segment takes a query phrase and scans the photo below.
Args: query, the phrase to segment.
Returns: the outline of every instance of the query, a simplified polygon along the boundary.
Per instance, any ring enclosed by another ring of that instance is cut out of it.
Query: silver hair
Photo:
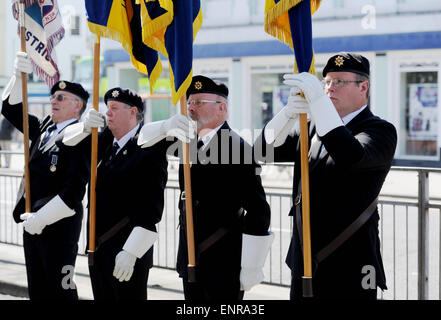
[[[137,109],[136,118],[138,122],[141,122],[143,120],[144,116],[143,112],[140,112],[138,108],[135,106],[124,103],[126,104],[124,104],[125,108],[131,109],[129,108],[135,107]]]

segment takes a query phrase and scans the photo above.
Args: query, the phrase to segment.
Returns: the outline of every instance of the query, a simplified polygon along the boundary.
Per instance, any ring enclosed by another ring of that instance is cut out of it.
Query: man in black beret
[[[13,213],[15,222],[23,224],[24,229],[23,238],[29,293],[30,299],[52,299],[75,300],[79,298],[73,281],[66,281],[67,274],[75,265],[83,213],[82,202],[88,177],[88,162],[82,153],[62,145],[61,141],[67,128],[77,122],[85,108],[89,95],[80,84],[60,80],[50,90],[51,114],[40,121],[37,117],[29,114],[29,137],[31,141],[29,162],[30,182],[30,195],[25,195],[22,181]],[[18,52],[15,61],[15,73],[3,93],[2,113],[19,131],[23,132],[21,72],[30,73],[34,70],[26,53]],[[31,196],[31,212],[25,212],[25,196]]]
[[[82,140],[88,136],[92,127],[106,127],[99,135],[98,144],[98,162],[96,191],[96,247],[93,266],[89,266],[94,298],[98,300],[147,300],[147,285],[149,270],[153,264],[153,244],[157,238],[156,225],[161,220],[164,203],[164,191],[167,179],[167,162],[164,144],[158,144],[150,148],[140,148],[136,143],[143,119],[144,106],[141,97],[133,90],[116,87],[107,91],[104,97],[107,108],[107,122],[103,114],[91,109],[83,121],[70,128],[63,141],[66,145],[79,145],[85,154],[90,155],[90,139]]]
[[[268,123],[256,141],[255,148],[273,151],[274,161],[294,161],[293,204],[290,213],[293,217],[294,230],[286,261],[292,272],[291,299],[302,299],[303,254],[302,241],[302,216],[299,135],[298,113],[308,113],[311,117],[309,124],[309,155],[310,217],[313,266],[313,296],[318,299],[377,299],[377,288],[386,289],[386,282],[380,250],[380,243],[378,235],[378,221],[377,198],[393,160],[397,141],[396,129],[392,124],[372,114],[368,106],[369,78],[369,61],[359,54],[342,52],[330,57],[323,71],[323,85],[315,75],[307,73],[285,75],[285,84],[292,87],[287,105]]]
[[[270,220],[270,211],[260,179],[260,167],[254,160],[251,146],[228,126],[228,88],[223,84],[201,75],[194,76],[186,93],[189,116],[196,124],[197,139],[193,139],[192,123],[182,115],[177,115],[167,120],[144,124],[137,143],[144,147],[159,144],[167,140],[168,145],[173,146],[180,140],[190,142],[191,180],[195,248],[196,254],[195,283],[190,278],[187,268],[188,260],[185,202],[186,198],[184,186],[183,164],[179,169],[179,179],[181,194],[179,201],[180,217],[177,271],[182,279],[185,299],[189,301],[199,301],[242,300],[245,292],[263,280],[263,266],[274,236],[268,232]],[[173,153],[174,148],[170,147],[169,152],[180,157],[183,153]]]

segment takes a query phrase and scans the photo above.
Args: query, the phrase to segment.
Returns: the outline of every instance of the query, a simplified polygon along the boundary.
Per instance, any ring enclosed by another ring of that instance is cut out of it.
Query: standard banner
[[[60,41],[64,37],[65,31],[62,24],[62,20],[56,0],[25,0],[25,13],[24,20],[25,30],[26,50],[34,66],[34,70],[38,77],[50,87],[51,87],[59,80],[60,76],[58,68],[55,62],[55,53],[53,49]],[[14,19],[19,20],[18,0],[13,0],[12,7]]]

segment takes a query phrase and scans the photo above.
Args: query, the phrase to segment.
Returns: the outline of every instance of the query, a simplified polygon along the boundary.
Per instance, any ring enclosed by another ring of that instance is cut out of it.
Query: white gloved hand
[[[33,66],[31,61],[28,57],[28,54],[25,52],[18,51],[16,55],[16,57],[14,61],[14,74],[20,77],[22,72],[28,74],[32,73],[33,71]]]
[[[325,93],[321,84],[317,77],[309,73],[304,72],[299,74],[288,74],[284,75],[284,84],[292,86],[297,90],[300,90],[304,95],[309,104],[311,115],[315,122],[317,134],[321,137],[325,135],[332,130],[340,126],[344,125],[337,111],[329,97]]]
[[[135,226],[130,234],[123,247],[121,252],[116,256],[115,265],[113,276],[117,278],[120,282],[123,281],[129,281],[133,273],[135,263],[137,258],[142,258],[147,251],[151,248],[158,237],[157,233],[139,226]]]
[[[41,234],[42,230],[48,225],[52,224],[64,218],[72,216],[75,214],[75,211],[69,208],[58,195],[53,198],[36,212],[25,213],[20,215],[20,219],[24,220],[23,224],[25,231],[31,234]]]
[[[242,252],[241,261],[240,284],[241,290],[249,291],[254,286],[260,283],[264,279],[263,268],[272,243],[274,239],[274,235],[271,231],[270,234],[266,236],[257,236],[245,234],[242,235]]]
[[[297,118],[300,113],[310,114],[310,108],[308,103],[300,94],[300,89],[296,87],[295,87],[290,90],[290,94],[286,105],[282,110],[284,109],[285,111],[286,116],[290,118]]]
[[[132,254],[124,250],[121,250],[117,255],[115,259],[115,267],[113,272],[113,276],[119,280],[120,282],[125,281],[129,281],[132,275],[134,270],[134,266],[137,258]]]
[[[167,136],[171,136],[175,137],[184,142],[189,143],[191,139],[195,138],[195,128],[193,122],[186,117],[181,114],[177,114],[164,121],[161,126],[161,133]]]
[[[47,224],[42,217],[34,212],[29,212],[20,215],[20,219],[24,220],[23,225],[25,231],[32,235],[37,234],[41,234],[43,229],[44,229]]]
[[[292,132],[300,113],[306,113],[309,119],[310,110],[309,106],[305,99],[300,95],[300,89],[294,86],[290,91],[287,104],[265,127],[265,139],[268,144],[274,143],[274,147],[278,147],[284,143],[288,135]]]
[[[177,114],[166,120],[158,121],[149,123],[145,123],[141,129],[139,134],[137,144],[144,148],[149,147],[155,144],[168,136],[172,136],[177,138],[182,141],[189,143],[191,139],[195,138],[195,126],[191,120],[181,114]]]
[[[13,105],[18,104],[22,102],[22,91],[21,76],[23,72],[28,74],[33,72],[33,68],[32,63],[28,57],[27,53],[18,51],[15,58],[14,63],[14,74],[11,78],[4,90],[2,96],[2,101],[5,101],[9,96],[9,104]]]
[[[105,127],[106,125],[106,116],[92,108],[88,112],[84,120],[84,130],[89,133],[91,132],[93,127],[94,128]]]
[[[307,72],[303,72],[299,74],[284,74],[284,84],[291,86],[296,87],[303,93],[308,103],[313,103],[322,96],[325,95],[324,89],[321,83],[317,77]]]

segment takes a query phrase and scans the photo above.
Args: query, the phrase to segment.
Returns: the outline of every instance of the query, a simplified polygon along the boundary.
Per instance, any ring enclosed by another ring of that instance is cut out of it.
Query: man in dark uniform
[[[191,155],[191,185],[192,189],[196,266],[195,270],[196,282],[189,282],[187,269],[188,259],[185,202],[183,164],[179,170],[179,178],[181,193],[179,204],[180,218],[179,246],[177,261],[177,270],[183,281],[185,299],[190,301],[239,300],[243,299],[244,291],[263,280],[263,266],[273,238],[268,232],[270,220],[270,210],[260,178],[260,167],[254,160],[251,146],[230,128],[227,122],[227,105],[228,89],[224,84],[218,83],[204,76],[194,76],[187,93],[189,115],[197,124],[198,141],[189,139],[195,134],[191,132],[191,125],[188,119],[179,114],[167,120],[147,124],[142,128],[138,143],[145,147],[153,144],[168,136],[173,136],[190,143]],[[179,150],[181,143],[176,139],[172,139],[179,147],[175,149],[171,146],[169,150]]]
[[[292,272],[291,299],[302,299],[302,280],[303,270],[299,132],[298,113],[310,113],[312,118],[309,128],[309,164],[311,237],[313,264],[313,295],[319,299],[376,299],[378,287],[386,290],[386,282],[380,250],[378,231],[379,218],[376,201],[393,159],[397,140],[396,130],[392,124],[373,115],[367,105],[369,88],[369,62],[365,57],[351,53],[339,53],[329,59],[323,71],[325,91],[316,77],[308,73],[285,75],[285,84],[293,86],[288,103],[267,125],[262,134],[256,141],[254,147],[273,152],[274,161],[294,161],[293,204],[290,214],[294,216],[294,230],[286,261]],[[339,236],[347,240],[340,243],[334,240]],[[300,96],[300,92],[304,93],[306,100]]]
[[[73,148],[65,148],[61,143],[65,129],[69,126],[77,122],[85,108],[89,95],[80,84],[60,80],[51,89],[51,101],[52,113],[41,121],[36,117],[29,114],[29,137],[31,141],[29,162],[30,182],[31,212],[25,212],[25,196],[22,181],[13,213],[15,222],[24,224],[23,241],[30,299],[63,299],[74,300],[78,299],[77,291],[72,279],[66,279],[73,270],[75,263],[83,213],[82,201],[84,196],[88,172],[87,159]],[[23,132],[21,72],[32,73],[32,65],[26,54],[19,51],[16,58],[15,74],[4,91],[2,113],[19,131]]]
[[[97,245],[94,257],[94,265],[89,267],[94,298],[98,300],[147,299],[147,285],[149,270],[153,264],[153,244],[157,238],[156,225],[161,220],[164,204],[164,191],[167,179],[167,161],[165,152],[161,143],[150,148],[141,148],[136,144],[143,117],[144,106],[141,97],[130,89],[112,88],[105,94],[104,99],[108,109],[106,113],[108,126],[99,134],[98,151],[98,161],[96,190],[96,233]],[[80,145],[86,154],[90,154],[90,138],[77,144],[91,132],[90,127],[105,127],[105,117],[93,109],[88,112],[84,122],[71,127],[63,141],[67,145]]]

